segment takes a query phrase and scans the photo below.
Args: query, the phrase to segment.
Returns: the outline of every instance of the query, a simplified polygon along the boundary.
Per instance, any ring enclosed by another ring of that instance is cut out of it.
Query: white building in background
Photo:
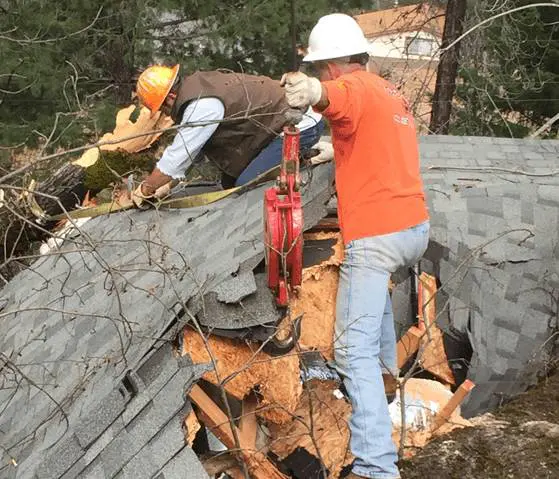
[[[434,56],[434,60],[439,60],[437,51],[441,44],[444,25],[444,10],[433,7],[426,3],[400,7],[360,14],[355,17],[363,30],[371,45],[371,55],[376,58],[381,59],[385,58],[407,60],[427,59]]]
[[[416,117],[422,123],[428,123],[431,109],[429,100],[434,90],[439,57],[439,52],[444,28],[445,10],[422,3],[415,5],[411,5],[364,13],[354,16],[363,30],[371,46],[370,51],[371,58],[370,65],[372,71],[376,71],[385,76],[402,89],[407,98],[415,105]]]
[[[368,39],[371,46],[370,54],[377,58],[419,59],[432,57],[434,54],[434,59],[438,61],[438,55],[437,50],[440,45],[441,38],[433,34],[426,32],[416,31],[418,32],[407,32],[404,34],[398,34],[384,35],[374,38]]]

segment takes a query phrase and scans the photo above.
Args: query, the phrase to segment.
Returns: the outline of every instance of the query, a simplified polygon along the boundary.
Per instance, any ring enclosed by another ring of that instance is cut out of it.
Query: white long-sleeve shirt
[[[223,119],[225,111],[224,105],[218,98],[210,97],[192,101],[185,109],[182,117],[181,124],[200,122],[212,122],[203,126],[189,126],[178,129],[172,144],[165,149],[157,164],[157,168],[163,173],[174,178],[182,178],[185,173],[196,159],[203,147],[213,134],[219,125],[219,121]]]
[[[157,164],[157,168],[164,174],[177,179],[184,177],[189,168],[196,160],[202,149],[214,133],[219,125],[219,121],[223,120],[225,112],[224,104],[218,98],[212,97],[197,99],[188,104],[184,111],[181,121],[181,125],[189,123],[209,123],[203,126],[188,126],[178,129],[172,144],[165,149]],[[309,108],[298,125],[299,130],[303,131],[314,126],[321,120],[322,116]]]

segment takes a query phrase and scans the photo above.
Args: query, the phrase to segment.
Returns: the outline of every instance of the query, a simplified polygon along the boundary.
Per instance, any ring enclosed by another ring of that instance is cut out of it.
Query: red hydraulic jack
[[[265,191],[264,212],[265,254],[267,269],[268,285],[275,293],[278,306],[284,307],[288,305],[289,293],[301,285],[302,280],[303,233],[303,215],[300,188],[299,157],[299,149],[300,131],[293,125],[284,126],[283,152],[279,178],[276,185]]]

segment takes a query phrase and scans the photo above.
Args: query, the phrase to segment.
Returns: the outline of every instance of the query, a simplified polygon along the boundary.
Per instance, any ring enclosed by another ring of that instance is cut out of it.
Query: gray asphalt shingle
[[[255,266],[263,260],[262,231],[262,202],[265,185],[254,189],[239,198],[229,198],[208,206],[186,210],[126,212],[93,219],[84,225],[83,234],[64,246],[64,255],[39,258],[31,268],[15,277],[0,293],[0,305],[5,303],[2,315],[0,349],[15,358],[26,378],[12,394],[0,390],[1,424],[7,426],[1,444],[15,459],[25,453],[18,468],[8,472],[16,477],[113,477],[120,472],[128,476],[147,460],[135,456],[146,446],[154,458],[151,465],[154,473],[169,474],[178,463],[200,472],[192,454],[182,452],[184,441],[180,427],[181,414],[186,414],[184,391],[203,372],[184,361],[177,361],[169,346],[158,342],[159,338],[169,339],[167,330],[172,325],[176,331],[182,320],[176,318],[176,311],[198,292],[214,291],[225,301],[233,301],[255,290],[247,264]],[[304,188],[304,201],[309,207],[311,223],[325,215],[326,207],[319,202],[331,196],[332,165],[323,165],[314,169],[311,183]],[[43,363],[57,368],[57,375],[49,378]],[[60,425],[61,409],[69,422],[68,430]],[[234,274],[239,278],[220,289],[219,285]],[[21,442],[34,430],[38,431],[34,441]],[[252,325],[238,316],[239,328]],[[155,438],[173,436],[171,449],[169,441]],[[167,469],[166,464],[178,453],[177,459]],[[262,313],[275,308],[272,301]]]
[[[448,255],[448,259],[443,258],[439,250],[440,281],[455,295],[451,303],[451,326],[465,332],[469,317],[472,332],[470,336],[474,352],[469,377],[478,385],[471,394],[463,409],[466,415],[498,405],[503,394],[517,394],[535,379],[533,364],[541,364],[545,357],[543,345],[551,333],[550,322],[554,311],[547,306],[552,288],[551,275],[559,273],[559,262],[554,250],[557,239],[557,207],[559,199],[558,176],[547,174],[555,169],[559,151],[559,141],[485,138],[449,137],[439,146],[461,152],[463,169],[446,171],[445,166],[456,166],[455,158],[448,159],[442,150],[437,158],[422,155],[422,170],[432,216],[431,242],[442,245]],[[422,141],[420,149],[423,154],[424,145],[429,145],[430,152],[438,142],[438,136]],[[469,271],[468,275],[455,273],[459,264]],[[528,171],[541,176],[531,176],[515,173],[516,170]],[[488,166],[502,168],[502,172],[483,168]],[[460,308],[460,315],[453,311]]]
[[[186,319],[174,318],[178,307],[197,295],[214,292],[218,303],[241,297],[253,289],[251,271],[263,258],[262,229],[262,186],[237,198],[229,198],[210,206],[181,211],[153,211],[116,214],[89,221],[83,228],[85,234],[67,245],[63,257],[40,258],[30,270],[20,273],[0,292],[1,318],[0,348],[34,384],[24,381],[14,395],[0,389],[2,445],[20,464],[17,469],[7,466],[0,473],[4,477],[127,477],[145,469],[158,478],[176,478],[188,470],[188,479],[207,478],[192,450],[180,443],[180,415],[186,412],[183,390],[203,372],[175,360],[169,344],[158,341],[170,326],[178,327]],[[448,325],[469,335],[474,351],[469,375],[478,385],[465,404],[465,414],[494,406],[506,395],[517,393],[533,380],[544,355],[554,309],[547,291],[559,284],[557,245],[559,176],[544,174],[554,168],[559,154],[559,142],[505,139],[431,136],[421,138],[422,171],[432,218],[431,243],[427,257],[451,296]],[[328,185],[332,175],[332,165],[322,165],[313,170],[312,181],[301,188],[306,201],[304,225],[308,228],[325,216],[332,192]],[[65,427],[61,421],[61,407],[71,424],[60,440]],[[39,431],[33,441],[21,442],[33,430]],[[513,172],[519,168],[541,176],[528,176]],[[238,327],[252,324],[240,315]],[[5,373],[4,384],[15,380]],[[44,369],[49,361],[55,362],[48,371]]]

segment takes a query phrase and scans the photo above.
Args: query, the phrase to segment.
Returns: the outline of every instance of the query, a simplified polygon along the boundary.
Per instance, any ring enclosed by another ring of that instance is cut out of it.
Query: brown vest
[[[176,124],[180,122],[185,109],[189,102],[206,97],[216,97],[225,105],[224,119],[202,150],[222,171],[235,178],[246,168],[253,158],[279,134],[286,122],[284,113],[288,108],[283,90],[278,82],[267,77],[217,71],[197,72],[182,78],[171,114]]]

